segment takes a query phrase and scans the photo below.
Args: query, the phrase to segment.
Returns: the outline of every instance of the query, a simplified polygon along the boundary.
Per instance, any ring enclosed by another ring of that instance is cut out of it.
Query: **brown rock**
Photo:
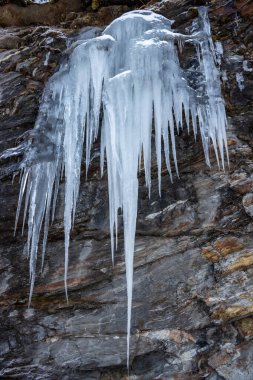
[[[234,252],[239,251],[244,248],[244,244],[237,238],[233,236],[225,236],[227,237],[217,239],[214,243],[214,245],[215,249],[219,251],[222,257],[226,256]]]
[[[233,190],[242,195],[247,193],[251,191],[253,188],[253,178],[249,177],[248,178],[244,178],[232,181],[230,186]]]
[[[13,26],[25,26],[37,24],[44,25],[55,25],[65,20],[66,15],[70,12],[76,12],[82,10],[82,0],[60,0],[55,3],[50,3],[41,5],[37,4],[33,4],[23,8],[18,6],[14,4],[9,4],[1,6],[0,19],[0,26],[4,27]]]
[[[213,244],[213,246],[209,246],[205,247],[202,248],[202,254],[209,260],[213,262],[216,262],[225,257],[235,252],[241,251],[245,246],[244,245],[239,239],[233,236],[225,236],[227,237],[218,238]]]
[[[237,325],[240,330],[241,334],[247,338],[253,337],[253,318],[251,317],[249,318],[245,318],[241,320],[237,321],[236,325]]]
[[[213,318],[219,320],[225,321],[238,319],[249,316],[253,313],[253,304],[246,305],[248,306],[233,305],[226,308],[227,307],[222,307],[216,311],[213,315]]]
[[[235,5],[238,11],[244,17],[249,17],[253,16],[253,5],[251,1],[243,0],[236,0],[235,3]]]
[[[0,49],[7,49],[5,50],[17,49],[21,44],[22,39],[17,36],[9,34],[1,35],[0,33]]]
[[[216,262],[219,261],[220,257],[220,256],[219,252],[215,250],[212,246],[202,247],[202,253],[206,259],[212,262]]]
[[[112,22],[115,18],[119,17],[124,13],[130,10],[131,9],[126,6],[120,5],[119,6],[113,5],[115,6],[110,6],[99,8],[99,9],[96,13],[92,12],[89,12],[85,14],[81,14],[78,18],[74,19],[72,23],[71,22],[70,27],[74,29],[81,28],[85,26],[103,26],[107,25]]]
[[[225,269],[224,274],[227,275],[236,271],[241,270],[245,270],[249,268],[253,265],[253,251],[242,251],[239,257],[232,262],[232,264],[228,265],[229,266]]]

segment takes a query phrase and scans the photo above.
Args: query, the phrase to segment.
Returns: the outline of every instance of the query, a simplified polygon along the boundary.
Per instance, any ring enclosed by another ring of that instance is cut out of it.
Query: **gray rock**
[[[246,212],[249,216],[253,218],[253,193],[250,193],[246,194],[243,198],[242,203],[243,201],[243,206]]]

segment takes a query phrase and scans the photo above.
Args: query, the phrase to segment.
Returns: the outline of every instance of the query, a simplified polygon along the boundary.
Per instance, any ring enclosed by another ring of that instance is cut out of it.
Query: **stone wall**
[[[253,7],[250,1],[209,1],[213,40],[223,43],[224,55],[221,61],[222,87],[227,109],[230,164],[225,173],[219,170],[213,156],[211,170],[205,165],[200,139],[195,144],[193,136],[181,131],[177,139],[180,176],[171,183],[164,165],[162,180],[162,197],[158,197],[155,159],[153,167],[152,196],[149,200],[143,176],[140,176],[139,209],[136,238],[130,379],[141,380],[163,379],[253,380],[253,222],[253,138],[253,75],[253,28],[252,23]],[[50,229],[45,268],[41,275],[38,262],[38,274],[31,308],[27,309],[29,285],[28,262],[26,255],[26,233],[21,236],[22,222],[14,238],[13,231],[19,187],[19,177],[15,171],[16,159],[11,162],[1,161],[0,216],[0,299],[1,311],[0,340],[0,378],[37,379],[67,379],[106,380],[127,379],[126,360],[126,292],[124,267],[122,227],[114,269],[111,263],[110,249],[107,178],[100,179],[98,149],[96,145],[93,152],[93,161],[87,182],[83,173],[74,229],[71,234],[69,276],[69,304],[64,296],[63,185],[60,190],[56,220]],[[61,24],[56,19],[55,26],[25,26],[0,29],[0,151],[14,146],[22,139],[30,138],[41,95],[47,79],[56,69],[66,47],[66,39],[77,34],[80,27],[87,25],[104,25],[131,7],[120,3],[96,9],[69,11]],[[205,2],[172,0],[152,5],[153,9],[174,20],[175,29],[182,31],[189,26],[196,15],[195,6]],[[240,91],[236,77],[241,73],[244,79]],[[3,15],[0,11],[0,23],[4,26]],[[101,19],[101,11],[108,16]],[[185,64],[183,53],[180,60]],[[21,12],[30,12],[28,7]]]

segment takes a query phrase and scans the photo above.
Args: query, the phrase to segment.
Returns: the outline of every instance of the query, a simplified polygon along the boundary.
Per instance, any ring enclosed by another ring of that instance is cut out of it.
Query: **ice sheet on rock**
[[[32,0],[33,3],[38,4],[45,4],[50,2],[50,0]]]
[[[216,41],[215,44],[215,49],[217,62],[220,66],[221,63],[221,60],[223,56],[223,47],[221,42],[220,41]]]
[[[226,70],[223,70],[221,73],[221,78],[224,83],[228,81],[228,79]]]
[[[49,50],[46,54],[44,62],[44,66],[47,66],[49,62],[50,52]]]
[[[103,173],[104,159],[106,155],[108,179],[110,224],[112,258],[117,247],[118,209],[123,211],[124,239],[128,303],[127,312],[127,360],[129,366],[129,353],[133,280],[133,266],[138,197],[138,170],[143,159],[146,183],[150,194],[151,188],[151,139],[153,127],[155,132],[155,146],[158,174],[159,192],[161,187],[162,150],[164,155],[167,168],[172,179],[171,158],[178,174],[175,135],[185,122],[188,129],[192,128],[195,136],[200,130],[206,162],[210,166],[209,151],[212,143],[218,163],[224,168],[224,153],[227,149],[226,136],[226,118],[224,104],[220,89],[220,74],[216,66],[216,59],[206,7],[199,10],[199,18],[192,35],[182,35],[171,30],[171,22],[162,16],[149,11],[135,11],[125,14],[106,28],[102,36],[80,43],[73,50],[69,59],[51,79],[45,90],[35,128],[38,141],[28,146],[22,164],[23,170],[17,214],[17,222],[23,198],[25,198],[24,222],[28,214],[28,253],[30,257],[30,271],[31,281],[30,302],[35,279],[36,263],[40,232],[44,229],[42,252],[43,262],[45,253],[49,225],[54,216],[61,173],[65,172],[65,199],[64,218],[65,240],[65,287],[67,296],[68,255],[71,229],[73,225],[79,190],[82,158],[85,149],[86,175],[90,161],[91,147],[98,134],[101,125],[101,172]],[[180,66],[178,55],[178,46],[182,50],[185,43],[193,44],[196,48],[198,67],[192,69],[196,78],[195,86],[191,86],[186,72]],[[43,154],[46,145],[50,151],[47,160]]]
[[[243,60],[243,70],[247,72],[252,72],[253,70],[252,68],[248,67],[248,61],[247,60]]]
[[[68,257],[69,236],[75,213],[75,208],[79,190],[81,163],[83,152],[84,136],[86,132],[86,162],[89,162],[90,146],[97,135],[102,91],[102,82],[106,76],[107,64],[107,45],[112,43],[112,38],[104,36],[93,40],[91,44],[87,42],[75,48],[68,64],[63,65],[57,73],[50,80],[44,93],[39,113],[34,130],[39,131],[40,141],[28,149],[22,164],[25,169],[22,180],[21,189],[27,184],[26,208],[28,212],[28,254],[30,258],[31,289],[30,300],[34,284],[39,235],[44,219],[43,259],[45,252],[51,210],[53,218],[61,173],[63,167],[65,174],[65,201],[64,218],[65,240],[65,286],[67,290],[67,279]],[[53,146],[53,156],[47,163],[42,157],[40,163],[34,164],[42,154],[48,144],[42,145],[39,153],[38,146],[47,137]],[[17,219],[24,192],[23,189],[20,194],[17,216]],[[84,64],[86,70],[82,69]],[[40,182],[40,175],[43,186]],[[24,180],[28,175],[28,179]]]
[[[241,72],[237,72],[236,74],[236,78],[237,84],[241,92],[242,90],[243,92],[244,87],[245,89],[244,82],[244,77],[242,73]]]

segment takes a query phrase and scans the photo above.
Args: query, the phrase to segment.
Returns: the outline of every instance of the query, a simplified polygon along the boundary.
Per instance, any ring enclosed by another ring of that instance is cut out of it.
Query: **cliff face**
[[[211,170],[205,164],[200,140],[195,143],[192,136],[182,131],[177,139],[180,177],[171,184],[166,170],[163,171],[161,199],[158,195],[155,162],[153,168],[153,189],[150,201],[144,183],[144,178],[140,176],[139,203],[135,257],[130,379],[236,379],[251,380],[253,376],[253,222],[253,156],[252,151],[253,49],[253,3],[246,1],[214,1],[209,1],[209,13],[214,41],[223,43],[224,55],[221,59],[222,86],[227,108],[230,166],[225,172],[219,171],[214,159]],[[63,185],[59,196],[56,220],[50,230],[45,269],[39,276],[40,263],[31,309],[27,309],[29,285],[28,262],[25,252],[26,236],[21,236],[21,223],[15,238],[13,232],[19,188],[19,181],[15,171],[15,162],[1,161],[0,254],[0,302],[1,306],[0,345],[0,378],[41,379],[127,379],[126,362],[126,293],[123,250],[123,237],[121,232],[115,267],[111,264],[109,231],[108,198],[106,176],[100,180],[98,146],[93,150],[93,161],[87,182],[83,174],[78,205],[70,247],[69,286],[69,304],[65,301],[63,277],[64,268],[63,213]],[[67,46],[67,39],[76,36],[81,25],[104,25],[129,9],[129,2],[113,2],[107,7],[101,2],[94,13],[90,4],[88,10],[68,13],[59,27],[29,26],[0,29],[0,151],[14,146],[18,140],[30,138],[40,99],[46,81],[56,68]],[[205,2],[172,0],[153,5],[154,10],[176,21],[173,27],[183,32],[197,14],[194,7]],[[182,64],[187,65],[182,54]],[[30,8],[21,8],[28,13]]]

